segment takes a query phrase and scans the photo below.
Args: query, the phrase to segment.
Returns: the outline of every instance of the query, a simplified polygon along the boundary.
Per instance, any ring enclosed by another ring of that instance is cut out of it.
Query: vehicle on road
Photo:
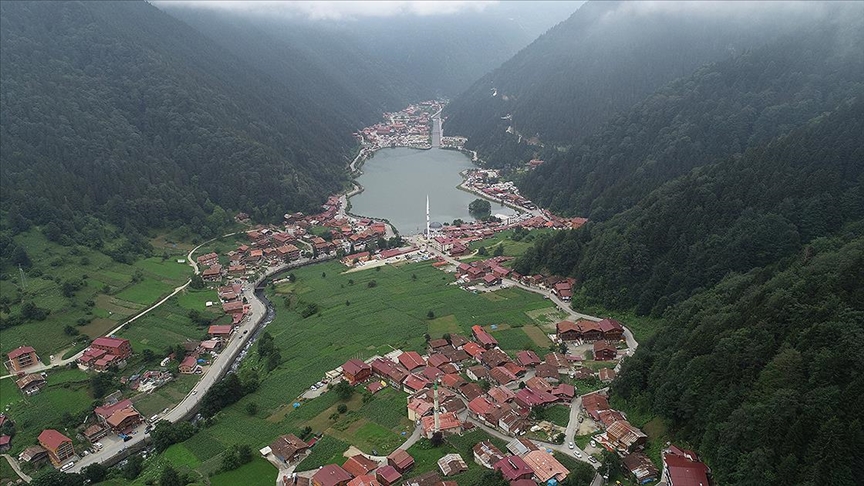
[[[596,464],[598,462],[597,459],[592,456],[589,456],[588,458],[589,462]]]
[[[577,458],[581,458],[582,456],[582,455],[579,450],[574,450],[574,454]]]
[[[70,469],[74,466],[75,462],[76,461],[70,461],[70,462],[64,465],[59,469],[62,471],[66,471]]]
[[[574,441],[573,443],[572,441],[568,443],[568,448],[570,449],[574,449],[575,445],[574,446]]]
[[[191,393],[191,395],[195,395],[197,394],[197,390],[192,390]]]

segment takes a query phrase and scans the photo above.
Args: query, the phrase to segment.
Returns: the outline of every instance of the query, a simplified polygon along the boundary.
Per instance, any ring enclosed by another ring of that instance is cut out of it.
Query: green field
[[[480,478],[488,470],[477,464],[473,459],[473,446],[479,442],[489,440],[502,451],[506,451],[506,443],[496,438],[490,436],[482,430],[475,430],[465,433],[461,436],[455,435],[446,437],[443,445],[439,447],[432,447],[430,441],[423,438],[407,450],[415,460],[415,465],[408,477],[416,476],[429,471],[439,471],[437,461],[446,454],[453,453],[459,453],[468,466],[468,471],[446,478],[456,481],[460,484],[471,485],[480,484]]]
[[[88,375],[76,368],[48,371],[47,386],[39,393],[30,397],[26,397],[18,391],[12,380],[8,379],[2,380],[3,403],[9,405],[8,414],[15,422],[17,433],[13,442],[12,453],[16,454],[25,448],[36,443],[36,439],[43,429],[54,428],[64,432],[66,424],[63,419],[66,412],[74,416],[90,408],[93,400],[90,394]],[[69,434],[75,441],[73,432]],[[8,383],[13,383],[11,388]]]
[[[518,241],[513,240],[514,231],[510,230],[499,232],[492,237],[484,240],[471,243],[468,248],[472,251],[477,250],[481,247],[485,247],[489,253],[487,257],[475,256],[469,260],[488,258],[491,257],[496,246],[501,243],[503,250],[503,256],[516,257],[520,256],[529,248],[533,246],[534,242],[539,236],[550,233],[555,230],[543,229],[540,230],[531,230],[529,234]]]
[[[267,291],[277,310],[276,317],[266,329],[273,337],[283,357],[280,366],[268,374],[262,374],[259,390],[219,413],[213,424],[182,445],[201,463],[196,469],[201,474],[218,468],[219,453],[234,444],[247,443],[257,450],[284,433],[298,433],[307,425],[325,437],[300,467],[306,469],[339,459],[350,443],[369,453],[386,454],[401,443],[414,428],[405,415],[406,393],[388,388],[375,395],[365,404],[358,393],[348,402],[348,412],[331,418],[340,402],[332,392],[310,401],[302,401],[299,409],[292,406],[299,395],[328,371],[339,366],[352,357],[366,358],[391,351],[393,347],[422,351],[425,344],[424,333],[440,336],[444,332],[458,332],[469,336],[471,325],[508,324],[514,336],[513,341],[521,344],[534,342],[521,330],[534,325],[527,313],[549,307],[549,303],[537,295],[517,289],[507,289],[495,293],[495,299],[466,292],[451,284],[452,276],[432,267],[430,263],[408,264],[345,274],[345,267],[337,263],[325,263],[294,270],[295,282],[281,284]],[[318,306],[320,312],[304,319],[300,313],[311,302]],[[244,367],[261,367],[256,353],[251,353],[244,362]],[[249,402],[257,403],[258,413],[251,417],[244,409]],[[142,335],[135,339],[140,343],[144,332],[133,325],[128,332]],[[426,317],[429,310],[434,312],[436,319]],[[180,297],[182,303],[198,299]]]
[[[3,330],[0,349],[3,354],[21,345],[32,345],[43,360],[72,346],[76,338],[63,332],[66,326],[73,326],[86,338],[101,335],[117,325],[130,315],[152,303],[186,281],[191,273],[189,265],[176,263],[177,258],[185,258],[180,249],[166,251],[167,257],[164,261],[161,256],[142,259],[132,264],[118,263],[105,254],[87,247],[76,245],[66,247],[49,241],[37,230],[32,229],[14,237],[15,242],[26,248],[33,267],[27,270],[23,288],[18,269],[4,268],[6,278],[0,279],[0,295],[10,299],[9,312],[2,312],[3,319],[20,314],[21,299],[30,300],[39,307],[51,311],[46,320],[30,321]],[[68,297],[63,295],[63,283],[82,280],[84,285]],[[107,240],[106,248],[114,244]]]
[[[565,427],[568,426],[570,410],[569,406],[555,405],[548,408],[544,411],[545,419],[561,427]]]
[[[242,466],[235,470],[214,475],[209,479],[211,486],[232,486],[241,484],[245,486],[272,486],[276,481],[278,472],[274,466],[264,459],[260,457],[255,457],[250,463]]]

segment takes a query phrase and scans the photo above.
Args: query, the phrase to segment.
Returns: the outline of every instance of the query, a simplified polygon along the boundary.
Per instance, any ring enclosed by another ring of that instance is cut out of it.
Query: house
[[[211,325],[208,330],[208,334],[209,334],[211,338],[218,339],[224,342],[228,340],[234,328],[230,325]]]
[[[291,462],[296,461],[306,451],[311,447],[307,443],[292,434],[287,434],[279,437],[269,445],[269,449],[274,457],[286,465]]]
[[[279,257],[286,262],[296,260],[300,257],[300,252],[299,248],[292,244],[287,244],[276,248]]]
[[[16,384],[21,391],[23,393],[28,396],[38,393],[47,383],[41,374],[33,373],[16,380]]]
[[[424,366],[421,371],[420,374],[431,383],[432,382],[437,382],[438,378],[445,374],[440,369],[430,366]]]
[[[397,449],[387,456],[387,461],[389,465],[396,469],[399,473],[403,474],[414,466],[414,458],[404,450],[400,449]]]
[[[551,393],[553,388],[549,382],[542,378],[535,376],[525,381],[526,388],[527,387],[538,391],[542,391]]]
[[[41,446],[37,445],[26,448],[26,449],[20,453],[18,457],[19,461],[34,464],[34,465],[42,462],[48,459],[49,455],[47,450]]]
[[[350,385],[355,385],[360,382],[364,381],[370,377],[372,373],[372,367],[368,364],[358,359],[350,359],[342,365],[343,375]]]
[[[607,318],[600,321],[598,324],[603,335],[603,339],[610,341],[618,341],[623,338],[624,330],[622,325],[618,321]]]
[[[603,368],[599,370],[599,377],[600,381],[604,383],[608,383],[614,380],[616,376],[616,372],[611,368]]]
[[[699,461],[697,456],[691,451],[680,449],[673,445],[663,451],[663,480],[670,486],[710,486],[710,469],[703,463]]]
[[[450,334],[450,340],[451,346],[456,349],[461,349],[471,341],[467,338],[459,334]]]
[[[240,300],[223,303],[222,306],[223,311],[228,314],[235,314],[240,313],[241,315],[244,311],[244,303]]]
[[[492,415],[501,415],[500,413],[496,414],[495,413],[500,407],[500,405],[495,404],[489,400],[486,396],[479,396],[469,402],[468,407],[469,411],[479,419],[490,424],[492,426],[497,425],[497,419],[492,420]]]
[[[381,482],[372,474],[367,474],[365,475],[357,476],[347,483],[347,486],[381,486]]]
[[[450,358],[448,358],[445,354],[439,353],[434,353],[429,355],[427,361],[430,366],[438,368],[450,362]]]
[[[438,413],[439,431],[445,434],[462,433],[462,424],[454,412]],[[421,418],[421,429],[423,437],[431,439],[435,431],[435,416],[426,416]]]
[[[575,387],[569,384],[565,383],[561,383],[552,388],[550,393],[555,396],[561,401],[566,402],[570,402],[575,396],[576,391]]]
[[[208,281],[216,281],[221,279],[222,273],[222,266],[218,264],[214,264],[214,265],[204,270],[201,274],[203,280]]]
[[[495,348],[487,351],[482,355],[480,360],[482,364],[483,364],[490,368],[501,366],[510,361],[510,359],[508,355],[499,349]]]
[[[509,452],[514,455],[521,457],[531,451],[539,450],[537,446],[530,440],[525,438],[515,438],[507,444],[507,448]]]
[[[433,403],[417,398],[409,398],[407,409],[407,415],[409,420],[415,422],[424,416],[431,414],[433,410]]]
[[[560,353],[554,352],[546,355],[545,358],[545,362],[546,364],[554,366],[560,373],[564,373],[568,372],[570,368],[570,364],[565,355]]]
[[[524,462],[534,471],[534,474],[540,482],[545,483],[554,478],[558,482],[563,481],[570,472],[562,465],[550,454],[544,451],[537,450],[527,453],[523,458]]]
[[[30,346],[21,346],[8,353],[9,367],[11,372],[14,374],[31,366],[39,364],[39,359],[34,348]]]
[[[8,435],[0,435],[0,452],[4,452],[8,451],[11,447],[11,437]]]
[[[483,390],[480,386],[475,383],[467,383],[459,388],[459,391],[469,402],[474,399],[484,394]]]
[[[444,386],[454,390],[458,390],[461,386],[467,383],[460,375],[453,373],[452,374],[448,373],[449,374],[444,374],[441,378],[440,383]]]
[[[638,484],[644,484],[658,479],[659,475],[659,471],[649,458],[644,453],[636,452],[627,455],[622,458],[623,467],[635,478]],[[703,486],[709,486],[706,482]]]
[[[582,332],[575,322],[565,320],[556,323],[556,336],[563,341],[574,341],[582,339]]]
[[[552,365],[546,363],[535,366],[535,377],[543,378],[544,380],[557,382],[560,378],[560,374],[558,368]]]
[[[124,432],[132,429],[145,420],[134,407],[130,399],[126,399],[109,405],[98,406],[93,410],[99,422],[117,432]]]
[[[237,277],[242,276],[246,273],[247,267],[241,264],[236,265],[230,265],[228,271],[229,275]]]
[[[446,339],[441,338],[437,339],[433,339],[428,342],[429,348],[433,350],[438,350],[444,348],[450,347],[450,343]]]
[[[526,368],[517,364],[512,361],[508,361],[502,365],[511,373],[517,377],[521,377],[526,374],[527,370]]]
[[[603,425],[605,427],[609,427],[614,423],[618,421],[626,420],[624,414],[619,411],[609,409],[611,410],[601,410],[596,413],[599,415],[599,420]]]
[[[475,444],[473,448],[473,455],[476,463],[488,469],[493,469],[494,464],[503,459],[503,453],[489,441],[487,440]]]
[[[489,375],[492,380],[503,386],[513,384],[519,379],[506,368],[502,366],[498,366],[489,370]]]
[[[197,263],[204,266],[211,266],[218,262],[218,254],[213,252],[200,256],[196,258]]]
[[[475,342],[471,341],[463,346],[463,350],[470,356],[475,359],[479,360],[485,351],[484,347]]]
[[[396,468],[389,464],[379,467],[376,471],[376,479],[384,486],[389,486],[397,484],[402,479],[402,475]]]
[[[123,360],[132,354],[132,350],[130,342],[128,339],[109,337],[99,337],[92,342],[90,346],[91,349],[96,349],[103,350]]]
[[[523,388],[525,389],[518,390],[514,399],[515,403],[526,409],[530,409],[536,407],[543,407],[555,403],[559,399],[550,393],[541,391],[533,390],[529,388]]]
[[[425,366],[426,363],[420,355],[420,354],[414,351],[403,352],[398,358],[400,364],[406,368],[407,370],[412,371],[418,368]]]
[[[468,467],[461,455],[455,453],[451,453],[445,455],[437,461],[438,466],[442,473],[446,477],[455,475],[468,470]]]
[[[498,423],[499,428],[508,433],[515,436],[523,434],[530,429],[531,423],[515,410],[510,409],[505,411],[503,415],[499,418]]]
[[[499,386],[493,388],[489,390],[488,395],[496,402],[501,405],[503,405],[513,400],[515,393],[511,390],[503,386]]]
[[[517,353],[516,356],[516,360],[521,366],[526,367],[533,367],[542,363],[539,357],[533,350],[525,350]]]
[[[621,451],[628,452],[644,447],[648,437],[639,429],[635,427],[625,420],[619,420],[608,426],[605,434],[608,441],[612,446]]]
[[[593,345],[594,360],[599,361],[608,361],[616,359],[617,355],[617,349],[612,345],[607,342],[603,341],[595,341]]]
[[[562,301],[566,302],[571,300],[572,296],[572,287],[570,282],[566,280],[561,281],[553,285],[552,293],[559,297]]]
[[[430,386],[431,386],[431,382],[424,377],[416,374],[411,373],[405,378],[403,382],[404,391],[408,393],[413,393],[421,390]]]
[[[599,412],[603,410],[608,410],[610,409],[607,397],[598,392],[585,395],[582,398],[582,408],[595,420],[599,420],[600,418]]]
[[[312,477],[312,482],[313,486],[347,486],[347,483],[352,479],[352,475],[336,464],[327,464],[319,469]]]
[[[529,479],[533,476],[534,472],[522,458],[514,455],[510,455],[502,458],[494,464],[494,469],[501,472],[505,480],[512,482],[521,479]]]
[[[76,455],[72,444],[72,440],[56,430],[52,429],[47,429],[42,431],[38,437],[39,444],[47,451],[49,459],[55,467],[58,467]]]
[[[355,477],[367,475],[379,467],[378,463],[360,454],[352,456],[342,465],[343,469]]]
[[[466,374],[468,378],[475,381],[479,381],[484,380],[489,378],[489,372],[486,367],[480,365],[470,367],[466,370]]]
[[[183,374],[194,374],[200,367],[198,366],[197,359],[195,355],[187,355],[180,363],[178,367],[178,371]]]
[[[497,276],[493,273],[487,273],[483,278],[484,286],[491,287],[496,285],[500,285],[501,281],[501,278]]]
[[[582,334],[582,339],[586,341],[595,341],[603,339],[603,334],[600,326],[598,322],[583,319],[576,323],[580,330]]]
[[[408,371],[403,367],[386,358],[376,358],[371,364],[372,372],[389,381],[394,386],[400,387],[401,383],[405,380],[408,375]]]
[[[488,350],[498,346],[497,340],[493,337],[480,326],[475,324],[472,328],[472,334],[477,342],[484,348]]]
[[[96,424],[91,425],[84,430],[82,434],[86,440],[92,444],[99,440],[107,435],[110,429],[106,427],[99,423],[94,423]]]

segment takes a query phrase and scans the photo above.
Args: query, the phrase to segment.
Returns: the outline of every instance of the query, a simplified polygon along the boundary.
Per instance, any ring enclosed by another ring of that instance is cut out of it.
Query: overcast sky
[[[220,10],[232,10],[240,12],[287,16],[299,16],[314,19],[345,19],[365,17],[384,17],[402,15],[428,16],[433,15],[449,15],[469,11],[481,11],[499,2],[495,1],[441,1],[437,0],[393,1],[389,0],[375,1],[333,1],[327,0],[305,1],[280,1],[204,0],[153,0],[153,4],[159,6],[180,6],[192,8],[206,8]]]

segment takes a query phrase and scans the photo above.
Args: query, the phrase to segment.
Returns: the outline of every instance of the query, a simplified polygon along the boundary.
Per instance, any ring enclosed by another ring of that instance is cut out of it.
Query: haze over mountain
[[[398,92],[410,93],[415,100],[439,96],[454,97],[482,76],[505,61],[548,29],[569,16],[582,2],[495,2],[480,5],[469,2],[428,2],[410,3],[410,8],[400,9],[394,4],[371,2],[322,4],[316,8],[316,3],[250,6],[219,2],[170,2],[155,2],[158,7],[206,32],[214,33],[213,39],[227,44],[225,25],[242,26],[247,36],[251,29],[265,31],[271,39],[281,39],[306,54],[313,65],[319,63],[349,75],[362,67],[374,71]],[[367,86],[361,78],[360,87]],[[256,43],[266,40],[258,37]]]
[[[618,111],[628,108],[668,82],[691,73],[702,64],[739,55],[785,33],[792,33],[823,15],[828,8],[810,3],[803,4],[770,2],[623,2],[589,1],[567,19],[478,81],[447,108],[447,134],[469,136],[468,148],[479,150],[484,159],[494,166],[523,162],[537,148],[524,144],[516,145],[517,137],[504,132],[509,126],[526,139],[534,137],[549,145],[572,146],[593,133]]]

